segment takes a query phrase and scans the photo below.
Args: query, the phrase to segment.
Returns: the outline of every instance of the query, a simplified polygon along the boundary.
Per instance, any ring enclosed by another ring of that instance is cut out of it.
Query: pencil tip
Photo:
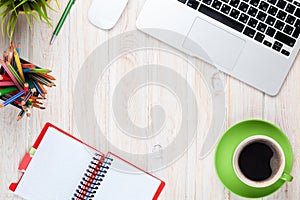
[[[50,42],[50,44],[51,46],[54,42],[56,38],[56,35],[52,35]]]

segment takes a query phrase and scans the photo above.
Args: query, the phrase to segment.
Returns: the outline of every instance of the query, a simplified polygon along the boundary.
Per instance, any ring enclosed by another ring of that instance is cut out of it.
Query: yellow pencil
[[[19,72],[20,76],[25,83],[25,78],[23,72],[22,66],[20,61],[19,56],[15,48],[14,51],[14,56],[17,67]]]

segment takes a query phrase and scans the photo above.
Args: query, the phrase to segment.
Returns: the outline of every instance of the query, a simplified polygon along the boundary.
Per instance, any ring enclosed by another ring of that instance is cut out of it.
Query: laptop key
[[[249,27],[246,27],[243,33],[247,36],[251,38],[253,38],[256,32],[255,30]]]
[[[255,17],[258,11],[256,8],[252,7],[250,7],[247,13],[253,17]]]
[[[265,45],[269,47],[273,46],[272,45],[272,43],[266,40],[262,43]]]
[[[261,43],[264,39],[266,37],[264,35],[258,32],[257,33],[254,39],[259,42]]]
[[[266,20],[266,23],[271,26],[273,26],[276,20],[274,17],[268,16]]]
[[[253,28],[255,28],[258,22],[256,19],[252,18],[251,17],[248,23],[249,26]]]
[[[197,9],[199,5],[199,2],[194,0],[189,0],[187,4],[188,6],[194,9]]]
[[[271,5],[268,11],[269,14],[275,16],[278,10],[276,7],[272,6]]]
[[[201,4],[199,9],[199,13],[200,12],[228,26],[234,29],[239,32],[242,32],[244,25],[237,21],[227,16],[222,14],[203,4]]]
[[[221,13],[222,12],[226,14],[229,14],[231,7],[225,4],[224,3],[221,9]]]
[[[259,0],[251,0],[250,3],[252,5],[255,7],[257,7],[259,3]]]
[[[269,3],[275,5],[277,1],[278,0],[267,0]]]
[[[220,1],[216,0],[215,0],[212,5],[212,7],[218,10],[219,10],[222,4]],[[200,7],[201,9],[201,6]]]
[[[236,8],[237,8],[240,2],[239,0],[231,0],[230,3],[230,5]]]
[[[184,4],[188,1],[186,0],[177,0],[180,2]]]
[[[249,6],[249,5],[243,2],[242,2],[239,7],[238,9],[243,12],[246,12]]]
[[[300,28],[296,28],[294,31],[293,35],[291,35],[295,38],[298,38],[300,33]]]
[[[247,22],[249,18],[249,16],[248,16],[243,13],[242,13],[239,18],[239,22],[240,21],[243,23],[247,23]]]
[[[289,56],[291,54],[286,50],[282,49],[281,53],[286,56]]]
[[[267,25],[263,23],[260,22],[257,28],[260,32],[264,33],[267,27]]]
[[[294,26],[297,28],[300,28],[300,19],[297,19],[297,20]]]
[[[287,3],[286,1],[282,0],[278,0],[277,4],[275,5],[278,7],[282,9],[284,9]]]
[[[263,1],[262,1],[259,6],[260,9],[264,11],[267,11],[269,4]]]
[[[282,30],[284,26],[284,23],[282,21],[278,20],[277,20],[274,27],[277,29]]]
[[[273,37],[275,34],[276,30],[274,28],[268,27],[266,31],[266,34],[271,37]]]
[[[288,14],[283,11],[281,9],[277,14],[277,16],[275,16],[283,21],[286,17],[287,15]]]
[[[287,12],[291,14],[293,14],[296,8],[294,5],[290,4],[288,4],[285,10]]]
[[[236,19],[237,19],[240,13],[241,12],[233,8],[231,11],[230,16]]]
[[[295,13],[295,17],[296,15],[299,19],[300,17],[300,8],[297,8],[296,12]]]
[[[290,24],[291,25],[293,25],[296,19],[294,16],[290,15],[288,15],[285,21],[286,22]]]
[[[277,51],[280,52],[281,48],[282,48],[283,44],[278,42],[279,41],[275,41],[275,43],[274,43],[272,48]]]
[[[277,31],[275,35],[275,39],[276,39],[281,42],[291,47],[293,47],[296,41],[296,40],[285,34],[278,31]]]
[[[283,31],[285,33],[289,35],[291,35],[293,32],[293,27],[289,26],[290,25],[285,25],[285,27]]]
[[[268,15],[263,12],[261,11],[260,10],[257,16],[257,20],[258,19],[261,21],[265,21],[265,20],[267,16]]]
[[[231,0],[222,0],[223,2],[227,3]]]
[[[296,1],[294,1],[293,4],[299,7],[300,7],[300,2]]]
[[[203,4],[204,3],[208,5],[210,5],[212,2],[212,0],[203,0]]]

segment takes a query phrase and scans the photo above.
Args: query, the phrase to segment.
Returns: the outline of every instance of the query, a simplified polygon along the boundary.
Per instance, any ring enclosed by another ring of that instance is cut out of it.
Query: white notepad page
[[[156,193],[161,183],[161,181],[154,177],[138,169],[132,165],[118,158],[111,154],[108,154],[108,157],[113,159],[112,164],[108,170],[95,196],[95,200],[152,200]]]
[[[96,152],[88,147],[53,128],[49,127],[29,165],[18,186],[15,192],[17,194],[28,200],[70,200],[78,187],[83,175],[93,156]]]

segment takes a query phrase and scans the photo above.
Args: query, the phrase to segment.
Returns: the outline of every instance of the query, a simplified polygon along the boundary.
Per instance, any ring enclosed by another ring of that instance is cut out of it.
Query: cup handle
[[[291,182],[293,180],[293,176],[290,175],[284,172],[283,173],[280,179],[284,180],[285,181]]]

